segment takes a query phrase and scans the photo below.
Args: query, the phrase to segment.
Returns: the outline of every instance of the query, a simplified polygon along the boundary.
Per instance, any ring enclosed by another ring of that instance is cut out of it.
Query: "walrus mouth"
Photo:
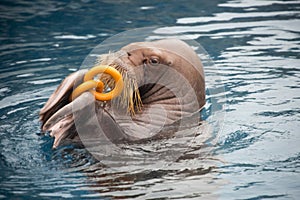
[[[127,112],[133,115],[137,112],[141,110],[143,105],[140,93],[137,79],[133,70],[133,66],[126,63],[121,59],[122,52],[110,52],[107,54],[103,54],[98,58],[97,63],[103,65],[108,65],[118,70],[121,74],[123,79],[124,85],[123,91],[120,96],[113,100],[115,105],[119,108],[127,110]],[[113,80],[110,75],[102,74],[99,78],[106,86],[105,90],[109,90],[113,88],[115,84],[114,78]]]

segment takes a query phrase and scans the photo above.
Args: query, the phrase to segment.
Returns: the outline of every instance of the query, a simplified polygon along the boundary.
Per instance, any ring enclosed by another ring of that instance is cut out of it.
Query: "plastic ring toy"
[[[100,101],[107,101],[112,99],[120,95],[123,89],[124,85],[123,81],[122,76],[119,71],[112,67],[105,65],[99,65],[94,67],[87,72],[84,77],[84,82],[77,87],[73,92],[71,96],[72,100],[73,100],[84,92],[90,90],[88,91],[92,92],[96,99]],[[112,77],[115,81],[115,86],[113,90],[107,93],[102,93],[104,86],[104,85],[101,81],[97,81],[93,80],[96,75],[102,73],[106,73],[112,76]],[[95,87],[95,90],[91,90],[94,89]]]

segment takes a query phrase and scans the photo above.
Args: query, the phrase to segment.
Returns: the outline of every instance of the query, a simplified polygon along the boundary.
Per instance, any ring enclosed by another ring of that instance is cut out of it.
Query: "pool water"
[[[298,199],[300,195],[300,69],[300,1],[235,0],[223,1],[129,1],[91,1],[87,0],[75,1],[19,1],[1,1],[0,6],[1,45],[0,86],[0,198],[9,199],[46,199],[53,198],[90,199],[256,199]],[[202,114],[210,131],[202,131],[203,127],[197,127],[188,131],[186,137],[132,146],[131,152],[147,155],[154,158],[145,162],[128,163],[118,167],[107,167],[98,162],[85,150],[67,146],[55,150],[51,150],[53,139],[46,135],[41,134],[38,113],[50,95],[65,77],[80,67],[85,58],[95,46],[111,36],[126,30],[157,25],[158,37],[183,36],[194,39],[204,47],[214,62],[214,66],[205,66],[207,90],[207,104]],[[179,155],[174,159],[169,159],[169,151]]]

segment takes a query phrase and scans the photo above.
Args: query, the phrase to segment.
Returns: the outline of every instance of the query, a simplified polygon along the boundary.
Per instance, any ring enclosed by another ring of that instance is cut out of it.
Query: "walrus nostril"
[[[128,54],[126,55],[131,56],[131,53],[129,52],[126,53]]]

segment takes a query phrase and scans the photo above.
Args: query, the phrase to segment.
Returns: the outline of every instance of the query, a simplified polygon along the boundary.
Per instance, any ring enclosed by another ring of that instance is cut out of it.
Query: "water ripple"
[[[299,197],[299,134],[300,104],[299,89],[300,67],[299,63],[300,14],[298,1],[231,0],[220,3],[212,1],[206,2],[191,1],[187,5],[186,1],[140,3],[128,1],[114,1],[93,2],[88,0],[77,2],[60,2],[49,0],[40,2],[19,0],[15,2],[1,1],[0,6],[0,24],[3,29],[0,35],[1,44],[0,49],[1,62],[0,71],[0,164],[0,198],[17,199],[21,198],[38,199],[58,198],[83,199],[119,198],[128,199],[176,199],[205,198],[232,199],[295,198]],[[46,135],[41,134],[37,113],[62,79],[78,68],[89,51],[106,37],[131,27],[138,27],[162,23],[163,27],[156,30],[152,38],[178,37],[183,39],[191,38],[202,44],[214,60],[214,64],[201,54],[199,55],[205,64],[207,103],[201,114],[206,121],[205,125],[186,134],[182,137],[159,142],[132,145],[126,149],[128,154],[137,158],[119,167],[109,167],[104,164],[110,160],[96,161],[86,150],[68,146],[53,150],[52,145],[53,139]],[[165,10],[161,16],[159,10]]]
[[[248,22],[249,18],[258,18],[256,17],[262,18],[278,16],[294,16],[298,14],[300,14],[300,12],[294,11],[275,11],[273,12],[248,12],[238,13],[228,12],[218,13],[211,17],[197,17],[181,18],[177,20],[177,23],[180,24],[188,24],[214,22],[219,21],[224,22],[229,21],[234,19],[238,19],[240,20],[244,18],[246,18]]]

